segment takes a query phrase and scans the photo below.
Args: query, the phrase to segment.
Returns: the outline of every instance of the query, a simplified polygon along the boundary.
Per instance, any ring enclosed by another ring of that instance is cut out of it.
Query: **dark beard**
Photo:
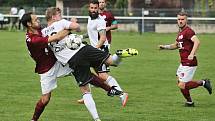
[[[94,13],[89,12],[89,17],[90,15],[91,19],[94,19],[98,18],[99,13],[97,12],[92,12]]]

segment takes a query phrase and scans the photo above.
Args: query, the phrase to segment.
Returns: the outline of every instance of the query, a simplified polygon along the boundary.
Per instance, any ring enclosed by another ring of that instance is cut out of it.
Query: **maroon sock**
[[[190,89],[196,88],[203,85],[203,82],[201,81],[190,81],[185,84],[185,88],[189,90]]]
[[[192,101],[189,90],[187,89],[181,89],[181,92],[186,100],[188,101],[186,102],[192,102]]]
[[[95,86],[100,87],[106,91],[110,91],[111,89],[111,87],[105,83],[103,82],[105,81],[103,81],[99,78],[97,76],[93,75],[93,78],[91,82],[90,83]]]
[[[38,120],[46,105],[41,102],[43,101],[39,100],[36,105],[34,114],[32,118],[32,120],[37,121]]]

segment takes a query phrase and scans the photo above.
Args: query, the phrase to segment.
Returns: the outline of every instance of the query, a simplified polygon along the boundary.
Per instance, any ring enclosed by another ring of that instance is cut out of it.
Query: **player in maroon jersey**
[[[170,50],[179,49],[180,59],[181,57],[181,62],[179,66],[177,71],[178,87],[180,88],[181,92],[185,98],[186,100],[185,106],[192,107],[194,106],[194,103],[191,98],[189,90],[192,89],[202,86],[208,90],[209,94],[212,94],[212,87],[209,79],[205,79],[196,81],[193,80],[193,77],[197,67],[197,62],[196,53],[199,46],[200,42],[195,33],[187,24],[187,13],[183,12],[179,12],[177,15],[177,21],[179,29],[178,35],[177,36],[176,41],[174,44],[166,45],[159,45],[159,48],[162,49],[166,49]]]
[[[55,35],[48,37],[42,37],[41,29],[40,26],[40,22],[37,17],[37,16],[30,12],[31,13],[28,13],[24,14],[21,20],[22,24],[27,28],[26,37],[26,41],[27,47],[29,51],[30,56],[32,57],[36,64],[35,71],[37,73],[40,75],[40,79],[41,85],[42,95],[39,101],[38,101],[36,105],[34,115],[33,113],[32,121],[37,121],[48,103],[51,97],[51,91],[57,87],[56,80],[57,77],[62,76],[69,75],[72,71],[73,70],[68,67],[70,66],[63,66],[58,62],[53,53],[48,46],[48,42],[56,41],[64,38],[69,32],[68,30],[64,30]],[[78,24],[74,24],[74,27],[78,27]]]
[[[114,30],[118,28],[117,20],[116,20],[114,16],[111,12],[106,10],[106,0],[98,0],[99,2],[99,14],[104,17],[104,18],[106,22],[106,37],[109,43],[110,44],[111,44],[112,38],[111,34],[111,30]]]

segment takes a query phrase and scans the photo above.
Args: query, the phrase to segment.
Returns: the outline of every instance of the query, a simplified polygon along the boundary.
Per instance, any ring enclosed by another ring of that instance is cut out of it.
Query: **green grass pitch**
[[[93,88],[92,91],[97,107],[100,116],[102,121],[215,121],[215,94],[209,95],[205,89],[201,87],[191,91],[192,98],[195,102],[196,106],[195,108],[187,108],[183,106],[184,102],[184,99],[176,85],[175,73],[179,63],[179,58],[178,51],[160,51],[157,49],[157,45],[167,43],[173,43],[175,40],[176,34],[165,34],[145,33],[141,35],[137,33],[129,33],[113,32],[112,54],[116,49],[132,47],[139,50],[139,55],[135,57],[125,59],[119,68],[112,67],[111,75],[117,79],[123,89],[129,93],[129,100],[126,107],[122,109],[118,97],[108,97],[104,91],[98,88]],[[28,54],[25,44],[25,32],[14,32],[0,31],[0,121],[30,121],[34,110],[35,104],[41,95],[39,77],[38,75],[34,73],[34,63]],[[80,105],[76,103],[76,100],[80,98],[81,94],[73,78],[69,77],[59,79],[58,84],[58,88],[52,93],[52,97],[50,102],[41,116],[40,121],[92,121],[91,117],[84,105]],[[215,67],[215,42],[213,34],[200,34],[198,36],[201,41],[201,45],[198,51],[199,66],[196,72],[194,79],[210,78],[214,84],[215,77],[214,73]]]

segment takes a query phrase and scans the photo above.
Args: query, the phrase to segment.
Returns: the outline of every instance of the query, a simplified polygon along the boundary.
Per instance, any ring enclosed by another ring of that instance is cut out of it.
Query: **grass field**
[[[135,33],[121,33],[115,32],[113,36],[113,42],[112,49],[132,47],[139,49],[139,55],[135,57],[129,58],[124,60],[122,65],[118,68],[111,68],[112,70],[111,74],[117,79],[123,89],[129,93],[129,101],[126,107],[122,108],[117,97],[112,98],[108,97],[104,91],[98,88],[92,88],[93,96],[96,102],[97,108],[102,121],[215,121],[215,95],[209,95],[205,89],[201,87],[192,91],[192,96],[196,106],[195,108],[188,108],[184,107],[184,100],[179,90],[176,86],[175,72],[179,64],[179,60],[178,51],[160,51],[156,48],[158,44],[174,42],[176,34],[164,34],[146,33],[142,35]],[[34,63],[28,54],[25,44],[25,32],[12,32],[0,31],[0,114],[0,121],[29,121],[34,110],[35,104],[41,95],[39,79],[38,75],[34,73]],[[69,77],[59,79],[58,84],[58,88],[53,92],[51,101],[41,116],[40,121],[92,121],[91,117],[84,105],[80,105],[76,103],[76,100],[82,96],[73,78]],[[205,34],[203,35],[198,35],[201,41],[201,46],[198,52],[199,66],[195,75],[195,79],[201,79],[206,77],[212,79],[212,83],[215,78],[214,72],[215,66],[215,51],[214,47],[215,43],[214,39],[215,35],[211,34]]]

